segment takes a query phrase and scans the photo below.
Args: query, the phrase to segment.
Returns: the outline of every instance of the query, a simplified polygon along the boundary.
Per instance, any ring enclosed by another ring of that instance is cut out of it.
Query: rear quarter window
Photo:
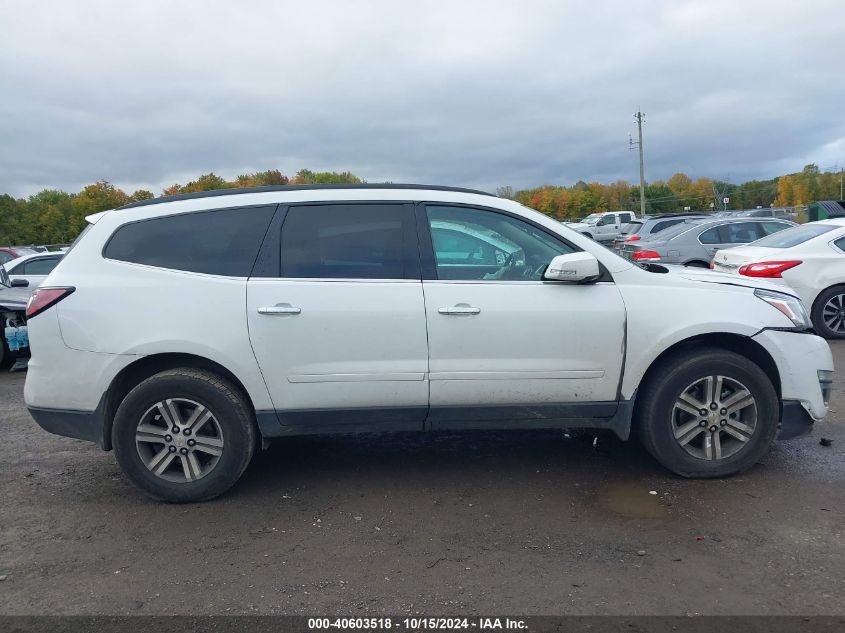
[[[169,269],[226,276],[245,277],[249,276],[275,209],[273,206],[235,208],[182,214],[149,219],[127,224],[117,229],[102,252],[105,258]]]

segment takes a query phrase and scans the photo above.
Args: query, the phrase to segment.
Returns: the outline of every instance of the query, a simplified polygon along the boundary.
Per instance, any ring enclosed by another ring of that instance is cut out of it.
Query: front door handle
[[[458,304],[451,307],[442,307],[438,309],[438,314],[449,315],[476,315],[480,313],[481,309],[477,307],[473,307],[467,304]]]
[[[257,311],[259,314],[266,315],[296,315],[301,313],[301,308],[291,306],[285,303],[280,303],[273,306],[259,307]]]

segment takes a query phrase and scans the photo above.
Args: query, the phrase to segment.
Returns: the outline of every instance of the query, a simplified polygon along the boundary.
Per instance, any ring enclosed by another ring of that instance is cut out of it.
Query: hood
[[[760,279],[749,278],[744,276],[720,273],[707,269],[688,267],[666,267],[670,268],[670,272],[687,280],[708,283],[727,285],[757,289],[761,289],[797,296],[790,288]]]
[[[564,223],[569,228],[578,231],[587,229],[591,229],[595,226],[584,223],[576,222],[574,223]]]
[[[28,288],[9,288],[4,286],[0,286],[0,307],[15,310],[25,310],[32,291]]]

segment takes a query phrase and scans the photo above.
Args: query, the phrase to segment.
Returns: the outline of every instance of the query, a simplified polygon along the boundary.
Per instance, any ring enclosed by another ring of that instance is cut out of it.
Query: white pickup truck
[[[622,226],[636,219],[636,213],[629,211],[618,211],[614,212],[603,212],[591,214],[578,223],[565,223],[568,227],[590,238],[600,242],[609,242],[616,238],[621,232]]]

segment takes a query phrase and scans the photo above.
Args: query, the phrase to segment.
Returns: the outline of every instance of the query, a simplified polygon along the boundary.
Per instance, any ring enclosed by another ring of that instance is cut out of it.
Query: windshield
[[[18,258],[19,257],[27,255],[37,254],[38,251],[31,248],[15,247],[14,248]]]
[[[621,234],[624,235],[632,235],[638,233],[643,226],[643,222],[634,222],[626,224],[622,227]]]
[[[841,227],[829,224],[806,224],[786,229],[753,242],[753,247],[780,248],[790,248],[804,243],[812,239]]]
[[[0,285],[7,287],[11,287],[10,279],[6,270],[4,266],[0,263]]]
[[[581,224],[582,223],[590,225],[595,225],[601,218],[603,214],[592,214],[581,220]]]

